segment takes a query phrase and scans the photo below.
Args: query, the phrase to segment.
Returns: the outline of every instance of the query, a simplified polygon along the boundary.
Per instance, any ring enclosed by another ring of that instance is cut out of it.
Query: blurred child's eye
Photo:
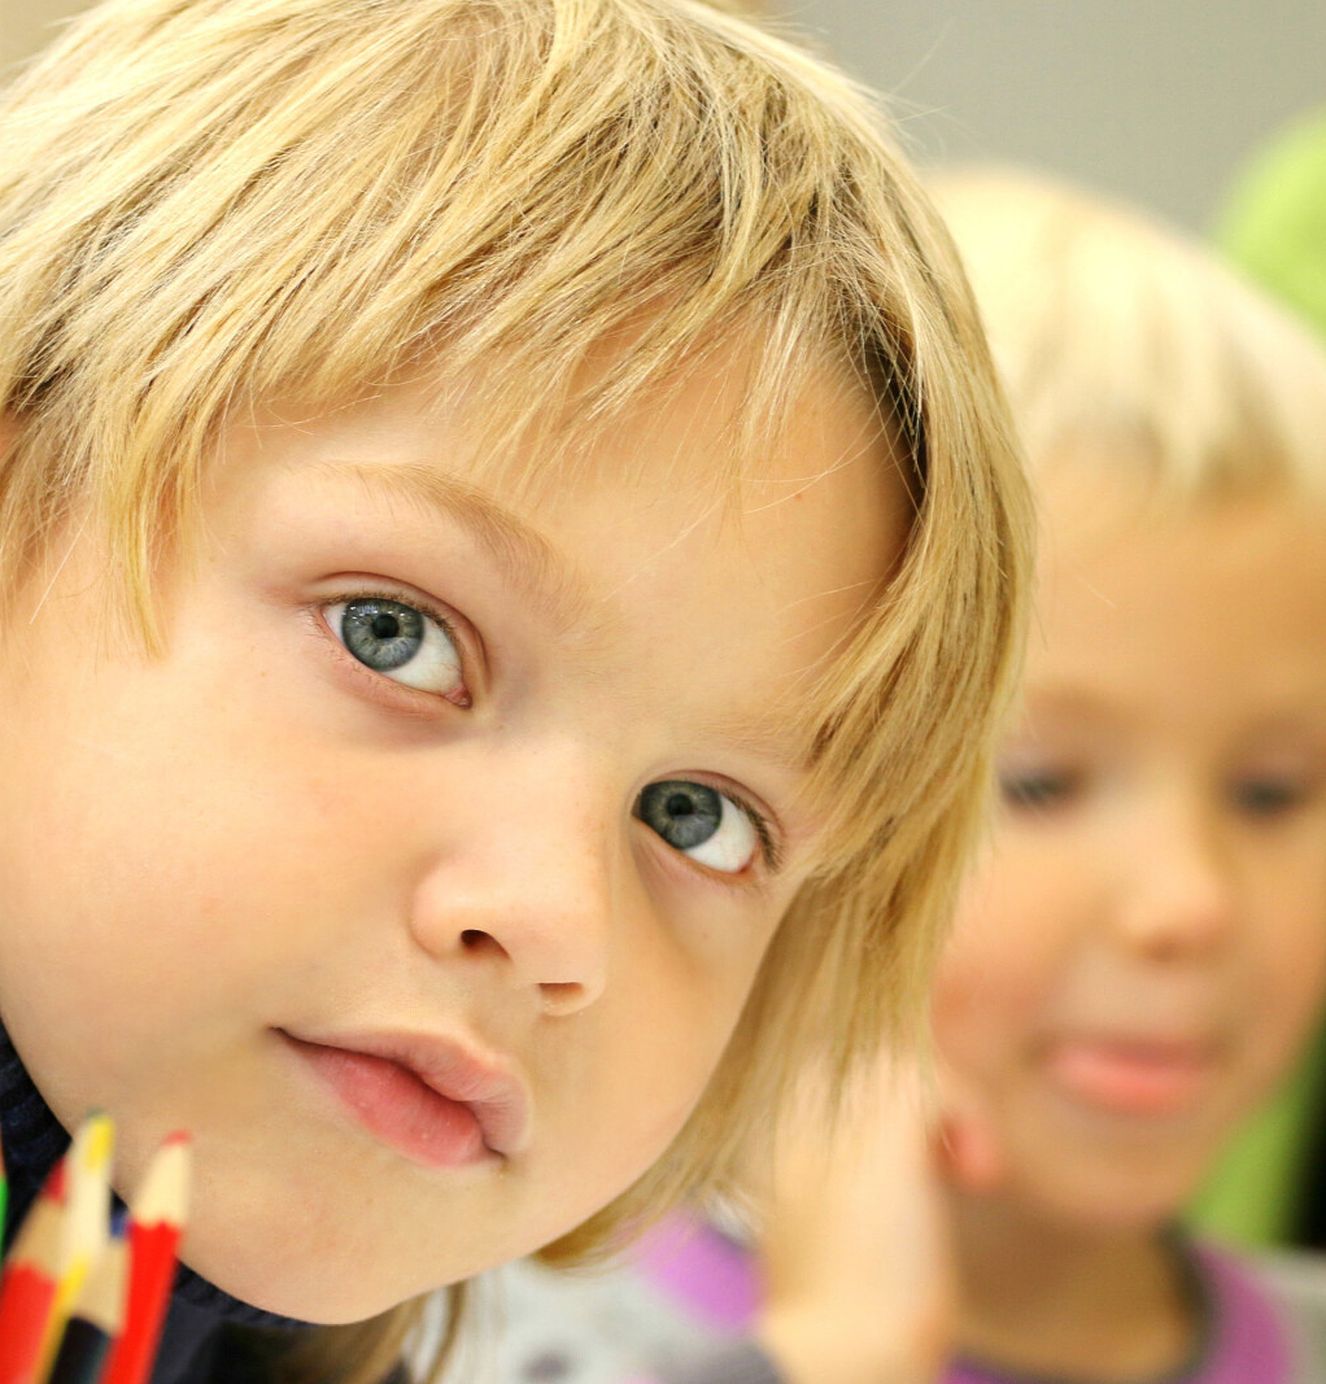
[[[404,602],[382,596],[364,596],[329,604],[322,609],[325,621],[344,647],[364,666],[404,685],[439,695],[460,705],[469,705],[458,648],[446,626],[437,618]]]
[[[1051,771],[1001,771],[998,777],[999,794],[1004,804],[1014,809],[1046,810],[1070,803],[1081,786],[1080,776],[1074,773]]]
[[[762,839],[766,836],[753,812],[707,785],[685,780],[665,780],[648,785],[641,793],[634,814],[670,846],[706,867],[725,873],[738,873],[750,864]]]
[[[1271,818],[1287,813],[1299,805],[1307,795],[1306,787],[1296,779],[1270,776],[1266,777],[1251,777],[1237,781],[1232,785],[1231,793],[1235,806],[1246,815],[1258,818]]]

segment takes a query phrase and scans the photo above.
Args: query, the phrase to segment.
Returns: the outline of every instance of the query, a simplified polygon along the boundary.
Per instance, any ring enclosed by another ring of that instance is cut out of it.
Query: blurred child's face
[[[109,636],[100,620],[105,560],[89,532],[55,555],[1,661],[0,1009],[37,1082],[66,1125],[95,1103],[120,1121],[122,1191],[169,1129],[196,1134],[197,1195],[186,1259],[225,1288],[269,1309],[317,1320],[351,1320],[530,1250],[566,1232],[625,1189],[663,1152],[694,1106],[729,1037],[779,919],[813,861],[801,758],[781,700],[836,651],[898,556],[906,528],[903,488],[872,432],[868,401],[825,379],[804,397],[786,447],[728,510],[699,482],[719,469],[739,360],[613,428],[581,472],[521,502],[511,482],[472,488],[464,435],[426,412],[426,391],[405,387],[323,417],[234,427],[206,497],[204,549],[162,592],[168,653],[153,661]]]
[[[1326,968],[1326,516],[1269,500],[1225,504],[1172,520],[1139,520],[1120,495],[1094,494],[1066,482],[1048,497],[1041,597],[1027,672],[1025,715],[999,761],[1003,817],[988,857],[970,884],[938,990],[935,1019],[944,1056],[992,1122],[1006,1194],[1070,1221],[1142,1226],[1170,1214],[1188,1197],[1231,1128],[1284,1073],[1316,1015]]]

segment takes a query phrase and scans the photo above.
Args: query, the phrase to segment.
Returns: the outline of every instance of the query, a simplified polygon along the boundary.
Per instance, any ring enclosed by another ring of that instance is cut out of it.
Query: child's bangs
[[[1307,331],[1196,247],[1141,215],[1020,174],[994,171],[942,177],[935,186],[984,307],[992,340],[1030,457],[1038,469],[1081,463],[1097,473],[1107,467],[1137,484],[1147,506],[1161,509],[1279,486],[1321,496],[1326,485],[1326,357]]]
[[[667,387],[753,323],[759,345],[733,432],[730,484],[761,457],[813,367],[845,352],[839,274],[856,272],[840,248],[885,229],[842,214],[851,177],[877,158],[802,79],[800,56],[742,25],[738,43],[724,14],[631,4],[516,2],[343,5],[176,5],[163,0],[138,6],[139,23],[86,21],[12,92],[2,118],[17,135],[0,158],[0,391],[28,434],[3,475],[4,534],[13,540],[81,495],[92,499],[122,560],[131,607],[149,631],[151,569],[187,531],[203,467],[225,423],[275,399],[327,410],[421,371],[464,379],[490,464],[509,467],[516,439],[538,435],[540,471],[571,463],[584,439],[648,390]],[[42,491],[40,454],[61,456],[59,494]]]

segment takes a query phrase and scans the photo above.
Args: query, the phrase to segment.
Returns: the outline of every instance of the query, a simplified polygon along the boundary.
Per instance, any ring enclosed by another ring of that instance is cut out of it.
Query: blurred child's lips
[[[508,1069],[484,1060],[458,1040],[421,1035],[377,1034],[298,1036],[280,1028],[280,1036],[365,1129],[418,1163],[433,1167],[465,1167],[508,1156],[524,1148],[529,1133],[529,1100],[522,1083]]]
[[[1044,1067],[1054,1083],[1076,1100],[1111,1113],[1142,1116],[1173,1114],[1190,1108],[1201,1094],[1215,1068],[1218,1053],[1217,1045],[1209,1041],[1144,1039],[1088,1036],[1057,1039],[1047,1044],[1043,1054]]]

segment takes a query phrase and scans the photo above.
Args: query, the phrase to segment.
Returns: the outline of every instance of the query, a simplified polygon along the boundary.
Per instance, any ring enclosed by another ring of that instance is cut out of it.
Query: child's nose
[[[509,774],[497,767],[485,783],[469,787],[463,826],[452,821],[412,899],[410,926],[417,944],[440,961],[488,971],[497,985],[534,990],[545,1013],[568,1016],[592,1004],[606,988],[614,896],[612,815],[604,808],[609,794],[584,774],[571,774],[562,758]]]
[[[1226,942],[1234,924],[1236,907],[1234,881],[1215,829],[1194,807],[1162,813],[1133,838],[1133,853],[1117,913],[1118,929],[1126,945],[1151,959],[1165,961],[1202,956],[1219,950]]]

